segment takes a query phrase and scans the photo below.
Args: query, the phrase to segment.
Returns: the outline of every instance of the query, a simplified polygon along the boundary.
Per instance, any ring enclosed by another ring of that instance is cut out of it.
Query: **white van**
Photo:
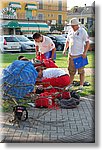
[[[21,50],[21,45],[17,39],[16,39],[15,35],[2,35],[4,36],[0,36],[0,48],[1,52],[10,52],[8,51],[12,52],[10,51],[14,52],[16,51],[20,52]]]

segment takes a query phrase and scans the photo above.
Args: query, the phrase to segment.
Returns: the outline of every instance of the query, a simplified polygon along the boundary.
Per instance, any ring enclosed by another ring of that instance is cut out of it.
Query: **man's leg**
[[[72,74],[70,74],[70,84],[72,84],[74,79],[74,75]]]
[[[84,73],[82,74],[80,74],[80,85],[83,86],[85,77]]]
[[[80,76],[80,85],[79,89],[83,89],[84,80],[85,78],[85,74],[84,67],[83,67],[79,69],[78,68],[78,73]]]
[[[70,76],[70,83],[72,84],[74,79],[75,73],[76,75],[76,70],[74,66],[73,58],[69,57],[69,64],[68,69]]]

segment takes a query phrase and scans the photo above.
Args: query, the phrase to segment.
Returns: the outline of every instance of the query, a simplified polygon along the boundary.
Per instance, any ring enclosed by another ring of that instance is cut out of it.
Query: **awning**
[[[44,28],[38,27],[40,28],[36,27],[38,28],[26,28],[22,27],[21,30],[23,32],[49,32],[49,28]],[[17,28],[17,30],[18,30],[18,29]]]
[[[16,21],[8,21],[10,22],[6,22],[3,24],[2,25],[3,28],[20,28],[19,23]]]
[[[25,8],[29,10],[37,10],[37,5],[33,4],[26,4],[26,7]]]
[[[48,29],[48,24],[44,23],[36,23],[28,22],[30,23],[26,22],[28,23],[24,22],[19,22],[17,23],[21,26],[19,27],[39,27],[37,26],[41,27],[45,27],[46,28],[47,27]]]
[[[30,32],[35,32],[39,31],[42,32],[40,31],[47,32],[49,31],[49,27],[48,24],[44,23],[27,23],[19,22],[19,26],[21,27],[21,31]]]
[[[17,2],[10,2],[9,5],[10,6],[13,8],[17,9],[21,9],[21,4]]]
[[[6,22],[2,24],[1,23],[2,28],[20,28],[22,32],[23,31],[29,32],[33,31],[31,32],[36,31],[45,31],[43,32],[47,31],[48,32],[49,31],[49,27],[48,24],[44,23],[36,23],[28,22],[30,23],[26,22],[28,23],[24,22],[10,21],[8,21]]]

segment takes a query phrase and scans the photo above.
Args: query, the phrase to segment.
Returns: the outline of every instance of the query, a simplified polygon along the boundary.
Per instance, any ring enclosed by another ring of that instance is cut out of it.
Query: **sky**
[[[93,0],[67,0],[67,5],[68,9],[72,8],[74,6],[79,6],[84,7],[86,3],[87,6],[91,6],[91,4],[95,1]]]

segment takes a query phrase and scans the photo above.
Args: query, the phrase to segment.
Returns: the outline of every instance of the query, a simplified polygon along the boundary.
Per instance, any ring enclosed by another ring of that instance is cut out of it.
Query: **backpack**
[[[79,94],[75,91],[71,91],[70,93],[71,97],[78,99],[80,99],[80,98]]]
[[[72,97],[69,99],[61,99],[59,102],[60,109],[61,108],[66,109],[72,109],[77,107],[78,104],[79,106],[80,100],[76,99]]]

